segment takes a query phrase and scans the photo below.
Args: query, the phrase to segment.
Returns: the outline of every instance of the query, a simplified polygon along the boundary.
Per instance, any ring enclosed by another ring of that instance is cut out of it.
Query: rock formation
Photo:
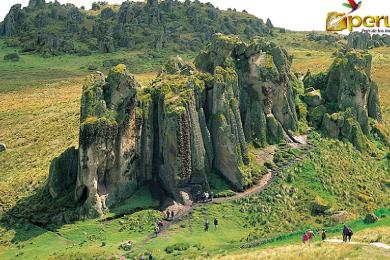
[[[378,47],[385,46],[389,46],[390,44],[390,36],[386,34],[383,35],[375,34],[371,36],[369,33],[354,32],[349,34],[347,38],[348,42],[347,46],[350,48],[365,50]]]
[[[123,64],[112,69],[106,78],[101,72],[88,77],[83,89],[80,117],[81,121],[79,149],[71,148],[52,162],[48,184],[48,190],[53,198],[72,191],[82,216],[94,216],[131,195],[141,184],[148,183],[162,195],[184,203],[183,193],[191,194],[196,189],[209,190],[208,176],[212,170],[219,173],[237,190],[242,190],[252,184],[265,171],[251,160],[248,151],[248,143],[258,147],[293,140],[292,133],[298,129],[298,116],[296,111],[297,93],[294,88],[298,80],[290,70],[292,59],[285,50],[261,39],[256,39],[247,45],[237,37],[217,34],[206,48],[196,57],[194,66],[177,57],[168,62],[150,86],[141,88]]]
[[[0,27],[1,31],[0,31],[4,36],[9,37],[13,37],[17,35],[19,31],[20,26],[24,23],[26,16],[25,18],[25,13],[22,11],[20,3],[12,6],[9,12],[6,17],[5,17],[3,22]]]
[[[322,73],[314,77],[309,73],[304,80],[307,91],[303,98],[309,108],[309,120],[313,126],[322,128],[329,137],[349,140],[360,150],[364,150],[366,146],[366,136],[370,133],[369,118],[376,120],[381,120],[381,112],[378,93],[378,88],[375,82],[371,78],[371,64],[372,58],[370,54],[362,51],[349,49],[351,50],[341,50],[337,55],[327,74]],[[317,84],[315,87],[314,82]]]

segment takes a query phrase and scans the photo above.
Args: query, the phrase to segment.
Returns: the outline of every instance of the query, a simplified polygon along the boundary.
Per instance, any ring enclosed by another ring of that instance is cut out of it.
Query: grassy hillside
[[[385,218],[372,225],[363,224],[361,220],[367,212],[375,211],[380,208],[389,208],[389,162],[384,158],[390,149],[379,142],[373,140],[374,153],[359,153],[351,144],[324,138],[317,134],[312,134],[312,140],[317,146],[307,158],[282,172],[264,192],[238,201],[202,206],[195,209],[192,214],[178,224],[173,226],[161,237],[150,239],[154,222],[161,215],[155,210],[145,210],[110,221],[93,220],[83,221],[56,228],[45,229],[16,220],[6,225],[0,224],[0,259],[24,259],[39,258],[65,259],[119,256],[123,255],[134,256],[150,251],[160,258],[173,259],[220,256],[250,259],[257,253],[267,258],[277,254],[284,258],[327,256],[331,259],[349,256],[382,259],[389,256],[382,250],[366,246],[350,245],[316,244],[305,247],[285,244],[298,243],[302,232],[308,228],[319,229],[325,227],[338,233],[342,222],[349,222],[355,231],[365,230],[356,234],[356,239],[365,242],[378,239],[377,235],[382,234],[381,241],[388,244],[389,218]],[[129,68],[144,85],[153,78],[163,60],[167,57],[176,54],[172,51],[158,53],[147,51],[122,51],[111,54],[94,53],[86,58],[70,55],[46,58],[29,54],[21,55],[20,62],[0,61],[0,142],[6,143],[8,150],[0,155],[0,214],[11,208],[20,200],[36,193],[46,180],[50,161],[68,147],[78,143],[78,125],[81,85],[84,76],[89,73],[88,65],[96,65],[99,70],[105,70],[104,61],[117,62],[123,59],[130,64]],[[307,40],[304,33],[275,33],[276,40],[280,42],[286,37],[285,43],[294,57],[293,69],[303,74],[309,68],[314,72],[325,70],[331,62],[331,56],[337,46],[323,46],[319,43]],[[390,48],[378,48],[370,51],[373,55],[373,78],[379,85],[384,120],[381,126],[390,134]],[[156,207],[156,202],[142,188],[137,194],[112,212],[109,216],[146,207]],[[212,228],[207,234],[202,230],[204,220],[209,217],[211,221],[215,216],[221,221],[219,230]],[[134,242],[133,250],[129,252],[119,249],[119,245],[128,239]],[[242,245],[260,245],[240,255],[229,255],[238,251]],[[1,44],[0,57],[14,50]],[[327,209],[319,212],[312,208],[318,203]],[[193,52],[179,54],[186,59],[191,59]],[[342,220],[336,216],[339,212],[347,212]],[[287,158],[292,154],[280,154]]]

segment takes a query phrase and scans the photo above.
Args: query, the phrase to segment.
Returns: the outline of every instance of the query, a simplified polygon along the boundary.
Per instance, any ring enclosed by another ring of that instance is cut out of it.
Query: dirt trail
[[[351,241],[353,242],[349,242],[345,244],[362,245],[364,245],[377,247],[385,249],[390,249],[390,246],[386,244],[378,242],[371,243],[355,242]],[[329,240],[325,240],[325,242],[332,243],[346,243],[339,239],[327,239]]]
[[[300,144],[295,144],[290,146],[295,148],[302,147],[302,154],[285,164],[277,166],[277,167],[263,176],[257,184],[246,190],[242,192],[239,192],[232,196],[228,197],[219,198],[215,198],[212,202],[208,202],[208,204],[213,203],[218,203],[236,200],[245,197],[261,192],[270,185],[275,177],[283,170],[290,167],[291,165],[304,159],[314,148],[312,144],[306,142],[306,137],[299,137],[299,141],[304,141]],[[194,209],[206,203],[194,203],[188,199],[184,205],[176,204],[165,210],[174,210],[175,214],[176,214],[173,219],[169,221],[165,220],[163,222],[163,227],[161,228],[158,236],[164,236],[169,231],[169,227],[180,222]],[[146,238],[143,242],[144,245],[156,236],[153,234]]]

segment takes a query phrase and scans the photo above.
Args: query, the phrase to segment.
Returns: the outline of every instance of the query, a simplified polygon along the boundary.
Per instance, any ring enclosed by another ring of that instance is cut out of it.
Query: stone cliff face
[[[367,146],[366,137],[370,132],[369,118],[381,121],[381,112],[379,100],[378,88],[375,82],[371,78],[371,63],[372,59],[371,55],[363,51],[353,50],[341,50],[337,55],[332,65],[327,73],[318,75],[313,78],[311,75],[307,75],[304,81],[309,82],[317,82],[317,86],[314,85],[308,86],[304,99],[309,107],[309,118],[311,114],[313,126],[321,127],[328,136],[335,138],[343,138],[349,140],[360,150],[365,150]]]
[[[361,150],[365,144],[364,134],[369,132],[368,116],[378,120],[381,118],[377,86],[370,78],[371,58],[367,53],[341,51],[328,73],[315,76],[306,75],[306,94],[299,88],[300,82],[291,71],[292,59],[284,49],[260,39],[255,39],[248,45],[236,37],[217,34],[206,48],[197,56],[193,65],[185,62],[179,57],[168,61],[157,77],[149,86],[141,87],[123,65],[118,65],[110,71],[107,77],[100,73],[89,76],[84,85],[81,103],[80,145],[78,149],[70,148],[52,162],[48,184],[48,190],[53,198],[72,191],[81,216],[95,216],[133,194],[138,187],[147,183],[161,195],[160,200],[169,197],[179,202],[185,203],[185,194],[191,195],[198,190],[209,190],[208,175],[213,171],[221,175],[237,190],[242,190],[253,184],[264,170],[256,165],[248,150],[249,145],[259,148],[282,142],[294,142],[293,134],[297,131],[302,119],[306,121],[305,106],[300,97],[299,92],[307,104],[310,122],[316,127],[321,128],[330,136],[335,138],[344,137],[351,141]]]

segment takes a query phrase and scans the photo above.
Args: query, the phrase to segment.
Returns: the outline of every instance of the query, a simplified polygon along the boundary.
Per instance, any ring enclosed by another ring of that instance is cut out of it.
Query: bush
[[[331,208],[331,207],[327,201],[318,196],[317,196],[313,202],[312,203],[312,212],[314,215],[318,215],[323,214],[328,210]]]
[[[185,250],[189,249],[190,245],[189,243],[183,242],[184,243],[179,243],[169,246],[165,248],[165,252],[169,254],[173,253],[175,251],[187,251]]]
[[[10,53],[12,54],[8,54],[4,56],[4,60],[17,62],[18,60],[19,62],[20,58],[18,54],[16,53]]]
[[[364,223],[367,224],[371,224],[376,222],[380,219],[373,213],[370,213],[366,215],[364,219]]]
[[[77,50],[78,57],[79,56],[87,56],[91,55],[91,51],[87,48],[81,48]]]
[[[7,38],[5,41],[5,45],[8,47],[19,47],[20,45],[20,41],[16,38]]]
[[[97,70],[98,69],[98,65],[95,63],[89,63],[88,66],[88,70],[93,71]]]

